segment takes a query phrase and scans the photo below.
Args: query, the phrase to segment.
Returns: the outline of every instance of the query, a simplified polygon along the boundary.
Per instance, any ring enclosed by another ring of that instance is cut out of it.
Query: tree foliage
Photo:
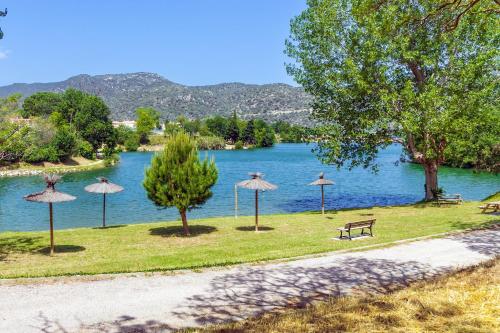
[[[78,154],[87,158],[94,158],[98,149],[103,148],[113,151],[116,144],[116,138],[115,131],[109,118],[109,110],[105,103],[98,97],[90,95],[74,89],[69,89],[63,93],[53,93],[47,92],[37,93],[25,99],[23,104],[23,108],[19,110],[17,106],[21,96],[13,96],[0,100],[0,107],[2,111],[2,121],[0,125],[0,132],[4,133],[0,139],[0,163],[11,163],[21,161],[33,163],[46,161],[53,162],[63,161]],[[25,119],[18,119],[17,115],[22,115]]]
[[[5,11],[0,11],[0,17],[4,17],[6,16],[8,12],[7,8],[6,7]],[[3,39],[4,35],[3,31],[2,31],[0,27],[0,40]]]
[[[447,31],[445,27],[454,13],[449,11],[438,12],[439,2],[428,0],[409,1],[405,0],[384,1],[376,0],[309,0],[307,9],[292,21],[290,38],[286,42],[286,52],[295,62],[287,66],[288,71],[313,97],[314,117],[323,125],[318,153],[324,162],[338,165],[376,167],[375,158],[379,149],[397,141],[401,143],[412,160],[423,165],[426,178],[426,199],[432,199],[438,187],[437,170],[451,153],[455,142],[469,142],[468,134],[480,125],[484,119],[489,119],[494,128],[481,127],[489,132],[476,134],[490,136],[499,132],[500,117],[498,107],[498,55],[499,35],[498,22],[493,15],[465,15],[452,31]],[[477,139],[478,146],[468,145],[475,156],[480,145],[488,140]],[[485,10],[486,1],[476,5],[473,11]]]
[[[164,207],[176,207],[181,215],[185,234],[189,236],[189,230],[187,222],[186,212],[202,205],[212,196],[211,187],[216,183],[218,176],[218,172],[214,161],[206,159],[202,161],[199,159],[195,141],[187,134],[182,131],[170,137],[163,151],[152,158],[151,165],[146,171],[143,185],[146,190],[149,199],[153,201],[157,206]]]
[[[147,143],[149,134],[157,127],[159,127],[159,116],[160,116],[158,111],[152,108],[138,108],[136,111],[136,131],[140,138],[141,143]]]

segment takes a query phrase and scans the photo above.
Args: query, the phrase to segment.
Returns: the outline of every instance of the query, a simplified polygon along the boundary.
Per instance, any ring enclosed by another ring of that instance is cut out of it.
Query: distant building
[[[136,129],[136,121],[132,120],[126,120],[124,121],[113,121],[112,123],[114,128],[116,128],[120,126],[124,126],[132,129]]]

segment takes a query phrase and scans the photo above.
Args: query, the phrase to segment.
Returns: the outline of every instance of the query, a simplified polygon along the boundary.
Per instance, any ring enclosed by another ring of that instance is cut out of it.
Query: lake
[[[306,184],[316,179],[321,170],[326,173],[326,177],[335,181],[336,185],[326,187],[326,209],[332,209],[407,204],[423,199],[424,177],[420,165],[405,163],[394,164],[399,160],[401,148],[395,144],[381,152],[378,159],[380,169],[377,175],[359,167],[351,171],[321,164],[311,150],[314,146],[303,144],[279,144],[272,148],[235,151],[218,151],[200,152],[201,156],[214,157],[219,171],[219,179],[213,190],[214,195],[204,206],[188,213],[188,218],[226,216],[234,214],[234,183],[248,178],[248,172],[259,171],[265,173],[265,179],[279,186],[278,191],[264,192],[260,197],[260,210],[262,214],[287,213],[320,209],[320,189]],[[142,185],[145,168],[149,165],[153,153],[122,153],[120,163],[115,167],[101,170],[63,175],[63,181],[56,187],[61,191],[77,196],[76,201],[54,205],[55,229],[100,226],[101,220],[102,196],[85,192],[83,187],[97,181],[96,177],[103,176],[124,187],[124,192],[107,196],[107,225],[138,223],[164,220],[179,220],[176,208],[159,209],[148,200]],[[22,197],[27,194],[42,190],[45,184],[40,176],[31,177],[9,178],[0,179],[0,231],[48,230],[48,204],[26,202]],[[480,200],[500,189],[500,178],[494,175],[467,170],[442,167],[439,173],[439,183],[450,193],[461,193],[466,200]],[[239,215],[251,215],[254,211],[253,191],[239,189]]]

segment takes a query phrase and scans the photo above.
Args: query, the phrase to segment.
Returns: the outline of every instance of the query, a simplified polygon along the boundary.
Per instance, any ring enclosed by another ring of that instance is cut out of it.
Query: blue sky
[[[5,34],[4,39],[0,41],[0,85],[22,82],[47,82],[63,80],[71,76],[83,73],[90,74],[121,73],[142,71],[155,72],[175,82],[191,85],[198,85],[228,82],[262,83],[279,82],[293,84],[293,80],[287,76],[284,66],[287,59],[283,53],[284,41],[288,35],[290,19],[305,9],[305,0],[147,0],[143,1],[113,0],[91,0],[79,1],[57,0],[0,0],[0,8],[8,7],[8,16],[0,19],[0,25]]]

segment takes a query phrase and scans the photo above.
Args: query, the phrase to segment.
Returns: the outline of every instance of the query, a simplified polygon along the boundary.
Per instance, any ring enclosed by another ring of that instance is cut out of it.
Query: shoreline
[[[47,173],[67,173],[88,171],[102,168],[106,168],[104,160],[99,160],[88,164],[83,165],[69,166],[59,166],[41,167],[25,168],[21,168],[6,170],[0,170],[0,178],[8,178],[15,177],[32,176],[41,175]]]

